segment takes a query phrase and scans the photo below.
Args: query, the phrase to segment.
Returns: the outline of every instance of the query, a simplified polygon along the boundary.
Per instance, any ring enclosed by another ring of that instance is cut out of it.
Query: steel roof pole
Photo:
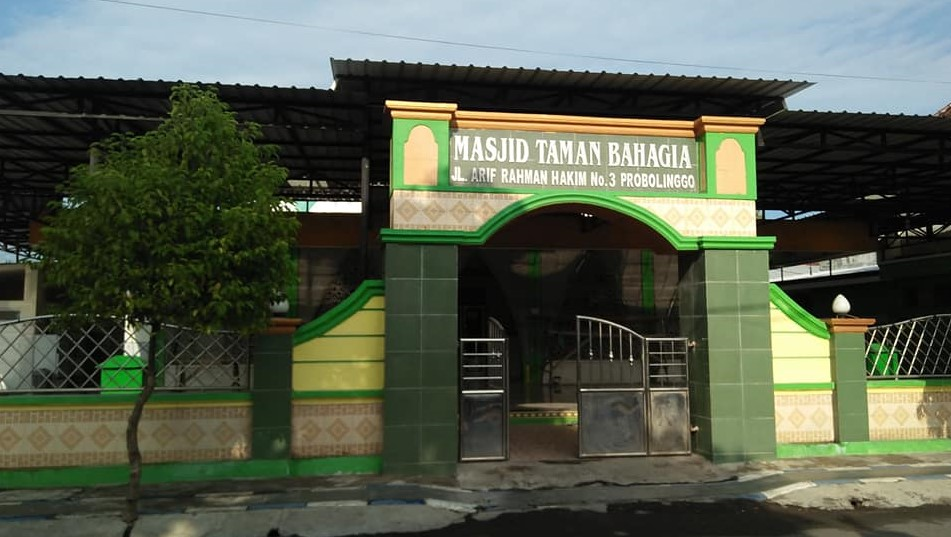
[[[360,230],[360,251],[361,269],[360,280],[363,281],[368,278],[369,269],[368,248],[368,242],[370,219],[369,211],[371,210],[369,181],[370,177],[370,161],[368,156],[361,157],[361,207]]]

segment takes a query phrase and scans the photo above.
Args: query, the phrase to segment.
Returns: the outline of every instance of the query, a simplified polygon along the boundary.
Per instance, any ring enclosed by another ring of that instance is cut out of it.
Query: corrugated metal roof
[[[215,82],[171,80],[152,80],[94,77],[49,77],[40,75],[12,74],[0,73],[0,88],[7,90],[25,89],[31,91],[74,91],[78,88],[103,92],[120,90],[125,93],[133,93],[139,96],[153,96],[167,99],[169,89],[173,86],[185,82],[208,87],[215,87],[233,94],[246,97],[257,95],[272,94],[276,92],[287,92],[282,96],[298,100],[303,98],[302,91],[311,96],[325,94],[333,94],[331,90],[312,87],[305,88],[234,84]]]
[[[804,81],[734,78],[616,73],[606,72],[549,70],[501,67],[487,67],[358,60],[339,60],[331,59],[332,69],[338,89],[348,89],[348,81],[356,79],[399,79],[456,84],[507,86],[557,87],[583,88],[590,91],[633,92],[680,94],[728,95],[786,98],[812,85]]]
[[[864,220],[879,234],[889,234],[913,228],[951,223],[951,156],[951,144],[945,143],[951,135],[951,119],[932,116],[842,112],[788,111],[770,117],[762,129],[761,144],[757,152],[758,208],[791,211],[823,211],[832,216],[842,216]]]
[[[22,246],[26,243],[28,224],[56,194],[56,185],[64,180],[70,168],[88,161],[88,146],[114,132],[142,132],[157,125],[168,113],[170,89],[180,82],[89,78],[50,77],[0,74],[0,169],[2,180],[0,243]],[[201,86],[214,88],[242,121],[254,121],[263,127],[260,142],[278,146],[282,165],[289,169],[289,178],[320,181],[307,190],[288,186],[288,193],[303,198],[320,197],[353,198],[359,196],[360,163],[367,145],[367,106],[362,96],[312,88],[285,88],[197,82]]]
[[[807,111],[797,110],[781,112],[769,118],[766,125],[785,126],[820,127],[846,129],[873,130],[885,130],[893,132],[907,131],[922,132],[951,132],[951,117],[941,117],[933,115],[914,115],[847,112],[819,111]]]
[[[279,145],[282,164],[291,170],[291,178],[329,184],[308,191],[315,196],[332,195],[342,199],[359,195],[360,158],[370,156],[371,182],[385,184],[388,179],[390,123],[381,106],[385,98],[444,99],[486,109],[548,113],[634,117],[692,118],[702,114],[770,116],[763,129],[758,152],[759,208],[786,210],[823,210],[866,219],[883,232],[907,228],[907,214],[914,213],[919,222],[951,222],[951,142],[951,118],[841,112],[781,111],[785,98],[811,85],[806,82],[526,69],[341,60],[332,60],[336,90],[210,84],[241,118],[262,124],[263,142]],[[118,130],[142,131],[155,125],[167,112],[169,89],[178,82],[92,78],[42,77],[0,74],[0,161],[4,161],[3,226],[0,230],[0,243],[25,245],[28,223],[55,195],[55,185],[63,180],[69,167],[86,161],[88,144]],[[879,193],[877,202],[865,199]]]

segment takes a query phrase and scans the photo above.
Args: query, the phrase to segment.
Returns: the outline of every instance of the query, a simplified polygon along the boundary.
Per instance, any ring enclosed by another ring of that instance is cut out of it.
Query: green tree
[[[226,329],[250,333],[266,328],[271,306],[294,276],[290,254],[298,222],[275,193],[286,179],[286,170],[275,164],[275,149],[255,144],[261,129],[255,124],[241,124],[213,91],[183,84],[172,89],[170,114],[156,129],[141,135],[116,135],[93,146],[91,164],[77,167],[62,190],[64,201],[55,208],[43,231],[40,266],[50,283],[65,290],[62,312],[85,321],[108,316],[151,329],[141,391],[128,421],[127,436],[130,470],[125,536],[130,534],[137,518],[141,473],[141,455],[138,445],[138,426],[145,405],[156,384],[156,341],[165,323],[210,331]]]

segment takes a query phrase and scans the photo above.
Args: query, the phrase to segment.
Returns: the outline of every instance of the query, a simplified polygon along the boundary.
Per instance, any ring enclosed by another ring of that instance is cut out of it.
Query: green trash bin
[[[103,362],[100,367],[100,383],[103,393],[125,393],[139,391],[143,385],[143,376],[144,362],[139,356],[116,355]]]
[[[867,374],[875,376],[898,376],[901,357],[899,353],[877,342],[874,342],[869,345],[869,350],[866,362],[866,368]]]

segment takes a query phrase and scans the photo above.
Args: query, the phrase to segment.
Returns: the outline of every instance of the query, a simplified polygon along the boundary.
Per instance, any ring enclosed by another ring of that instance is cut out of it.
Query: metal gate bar
[[[689,346],[687,338],[646,338],[648,369],[649,450],[650,454],[686,454],[691,452],[690,442],[688,366],[687,358]]]
[[[476,461],[503,460],[508,458],[508,364],[505,338],[462,338],[460,342],[460,440],[459,457],[461,461]]]
[[[629,456],[655,454],[690,453],[687,354],[689,346],[686,338],[647,338],[622,325],[594,317],[576,316],[579,425],[579,457]]]

